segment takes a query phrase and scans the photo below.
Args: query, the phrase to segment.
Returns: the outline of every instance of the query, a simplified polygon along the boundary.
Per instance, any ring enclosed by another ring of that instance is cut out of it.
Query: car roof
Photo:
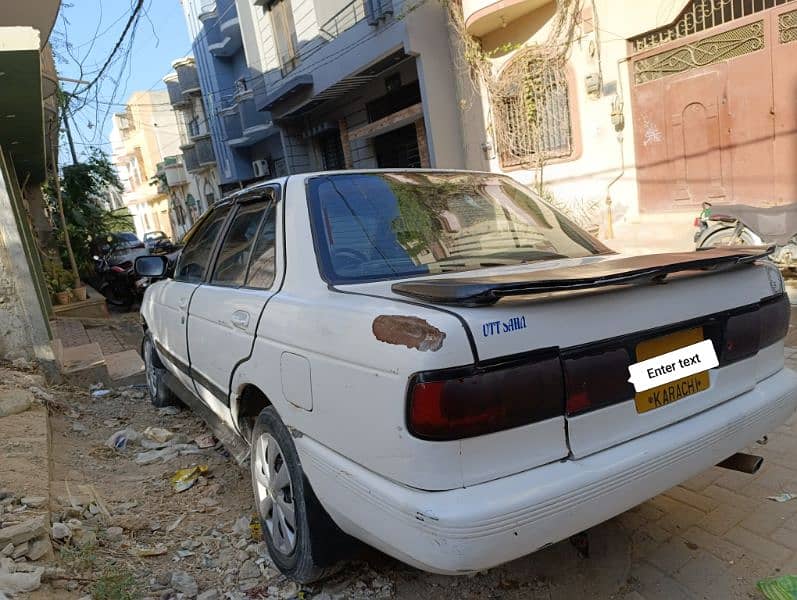
[[[506,176],[502,174],[486,171],[447,169],[389,168],[381,169],[352,169],[319,171],[296,174],[255,183],[226,195],[213,205],[219,206],[246,198],[250,198],[252,194],[273,185],[286,185],[289,179],[298,178],[305,181],[315,177],[324,176],[354,174],[408,173],[467,174]]]

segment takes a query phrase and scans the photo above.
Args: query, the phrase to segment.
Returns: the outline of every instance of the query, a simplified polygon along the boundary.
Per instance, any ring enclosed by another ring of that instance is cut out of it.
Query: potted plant
[[[75,301],[85,301],[87,298],[87,290],[85,285],[83,285],[79,278],[74,278],[72,291],[71,289],[72,296]]]
[[[50,291],[54,296],[56,304],[60,305],[64,305],[69,303],[71,299],[70,289],[73,283],[73,279],[72,274],[68,271],[57,261],[52,261],[47,268],[46,273],[47,285]]]

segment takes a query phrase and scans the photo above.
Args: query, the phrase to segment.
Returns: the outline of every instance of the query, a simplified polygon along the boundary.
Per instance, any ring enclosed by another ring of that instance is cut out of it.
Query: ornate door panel
[[[747,4],[732,0],[691,0],[673,24],[630,40],[637,53],[631,60],[632,100],[640,210],[669,210],[697,205],[703,200],[766,205],[784,202],[787,195],[797,202],[797,177],[791,176],[797,163],[797,46],[786,39],[797,41],[797,4],[789,0],[766,0]]]
[[[670,201],[675,205],[686,203],[690,205],[697,204],[707,199],[713,202],[725,200],[727,193],[723,173],[722,155],[721,122],[727,121],[727,115],[724,111],[725,105],[721,103],[725,76],[724,69],[713,68],[708,72],[669,82],[666,87],[665,95],[667,110],[670,117],[667,139],[669,165],[673,167],[671,171]]]

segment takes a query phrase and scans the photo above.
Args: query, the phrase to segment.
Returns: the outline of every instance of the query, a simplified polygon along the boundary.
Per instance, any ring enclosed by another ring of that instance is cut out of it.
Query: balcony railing
[[[181,64],[176,66],[175,70],[177,74],[182,94],[188,94],[194,92],[199,91],[200,87],[198,73],[195,64],[192,63],[188,64]]]
[[[366,9],[366,5],[365,0],[355,0],[342,9],[322,25],[319,29],[321,36],[328,40],[332,40],[351,27],[368,16]]]
[[[198,170],[200,167],[195,145],[187,146],[182,148],[183,155],[183,159],[186,170],[190,172]]]
[[[215,155],[210,137],[208,137],[197,139],[195,143],[195,147],[198,161],[200,165],[208,165],[216,163]]]

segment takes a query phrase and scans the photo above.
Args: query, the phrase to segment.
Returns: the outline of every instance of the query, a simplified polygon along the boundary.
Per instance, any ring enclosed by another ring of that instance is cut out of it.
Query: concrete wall
[[[9,360],[16,358],[37,359],[48,362],[52,362],[52,352],[49,345],[50,335],[44,303],[50,301],[41,297],[41,290],[37,290],[36,263],[32,247],[24,229],[28,226],[23,219],[21,209],[22,201],[8,155],[0,147],[0,357]]]

